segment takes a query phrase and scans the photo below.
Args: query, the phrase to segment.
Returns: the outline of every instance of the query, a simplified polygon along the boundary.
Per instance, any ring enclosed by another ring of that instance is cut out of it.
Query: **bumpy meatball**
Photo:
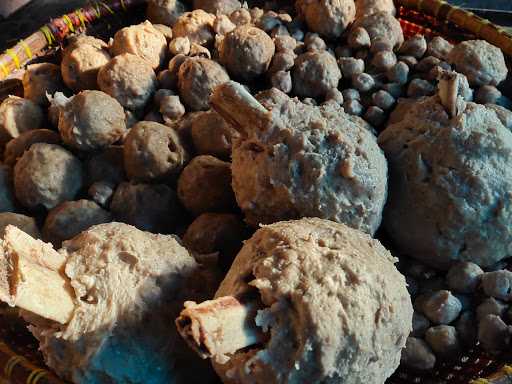
[[[14,184],[16,197],[21,204],[28,208],[37,208],[41,206],[47,209],[51,209],[65,201],[73,200],[76,195],[82,186],[82,165],[80,161],[69,152],[58,145],[42,143],[36,143],[31,146],[29,150],[25,152],[14,168]]]
[[[116,33],[114,37],[111,49],[113,55],[118,55],[128,53],[135,55],[145,60],[155,69],[162,65],[166,57],[167,43],[165,36],[152,25],[149,21],[145,21],[144,23],[123,28]]]
[[[224,14],[228,15],[241,7],[241,2],[237,0],[193,0],[194,9],[202,9],[205,11],[215,15],[220,14]]]
[[[13,189],[13,182],[11,173],[9,168],[4,165],[0,165],[0,212],[10,212],[15,210],[15,205]]]
[[[191,130],[191,135],[194,147],[198,154],[205,155],[210,155],[224,159],[228,159],[231,154],[232,142],[239,137],[239,133],[216,112],[212,110],[201,113],[192,121]]]
[[[155,74],[151,66],[143,59],[131,54],[122,54],[114,58],[99,71],[98,78],[98,83],[101,90],[118,100],[120,104],[129,109],[137,110],[142,109],[151,98],[156,89],[157,82]]]
[[[356,14],[356,8],[354,0],[336,0],[332,1],[326,0],[315,1],[305,0],[297,0],[296,5],[299,12],[305,20],[309,29],[322,35],[331,38],[337,38],[342,34],[349,24],[353,22]]]
[[[4,163],[9,166],[14,166],[17,160],[22,156],[24,152],[28,150],[32,144],[38,143],[59,144],[61,140],[60,135],[54,131],[46,129],[37,129],[35,130],[30,130],[13,139],[6,144],[4,154]]]
[[[38,104],[45,106],[49,105],[47,94],[52,95],[58,91],[63,91],[65,87],[62,80],[60,67],[54,64],[48,63],[40,63],[27,66],[23,78],[24,97]]]
[[[395,16],[396,11],[393,0],[355,0],[356,10],[356,18],[360,18],[369,15],[379,12],[385,12]]]
[[[100,149],[112,144],[119,140],[124,135],[126,130],[125,113],[123,108],[116,99],[101,91],[87,90],[76,95],[65,105],[60,114],[58,128],[64,142],[71,147],[84,151],[90,151]]]
[[[173,37],[187,37],[191,43],[196,43],[200,45],[207,45],[213,42],[215,35],[213,28],[215,17],[213,14],[208,13],[201,9],[197,9],[191,12],[187,12],[180,16],[173,27]]]
[[[37,239],[41,238],[41,235],[35,219],[32,217],[17,213],[9,212],[2,212],[0,215],[0,235],[3,239],[5,233],[5,229],[8,225],[12,225],[20,229],[24,232]]]
[[[337,87],[342,75],[334,56],[326,51],[315,51],[304,53],[298,56],[295,61],[295,65],[292,71],[293,89],[296,94],[302,97],[323,97],[330,90]]]
[[[356,19],[352,27],[353,28],[363,27],[367,31],[373,44],[380,41],[384,42],[392,48],[398,48],[404,41],[403,31],[399,22],[394,16],[387,12],[383,12],[381,11]]]
[[[9,96],[0,104],[0,145],[2,146],[12,139],[17,137],[21,134],[30,130],[34,130],[40,128],[42,124],[44,116],[41,107],[30,100],[21,98],[16,96]]]
[[[153,23],[158,23],[170,26],[173,26],[181,15],[186,11],[186,8],[182,1],[176,0],[149,0],[147,10],[147,16],[149,20]]]

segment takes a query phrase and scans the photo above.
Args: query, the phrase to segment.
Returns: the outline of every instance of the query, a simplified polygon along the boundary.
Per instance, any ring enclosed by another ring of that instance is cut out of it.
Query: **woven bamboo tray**
[[[0,55],[0,101],[10,94],[23,95],[20,79],[25,64],[40,61],[48,61],[59,62],[59,47],[70,34],[87,29],[88,34],[99,36],[106,39],[122,26],[137,23],[144,19],[145,0],[107,0],[92,2],[87,6],[53,20]],[[398,16],[406,37],[419,33],[429,36],[440,35],[454,42],[475,38],[484,39],[501,48],[506,53],[509,64],[512,58],[512,35],[506,30],[474,14],[440,0],[395,0],[398,10]],[[26,329],[26,325],[19,318],[16,311],[0,304],[0,384],[65,384],[62,380],[46,369],[35,340]],[[413,372],[402,367],[388,380],[388,384],[411,384],[415,383],[442,384],[512,384],[512,354],[508,353],[501,356],[489,356],[476,347],[465,352],[456,362],[438,364],[432,372]],[[502,91],[510,96],[509,78]]]

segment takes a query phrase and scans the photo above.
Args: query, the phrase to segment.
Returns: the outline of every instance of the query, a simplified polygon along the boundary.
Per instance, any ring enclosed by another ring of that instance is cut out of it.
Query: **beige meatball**
[[[128,53],[135,55],[147,61],[154,70],[162,65],[166,57],[167,45],[167,41],[164,35],[153,26],[148,20],[143,23],[123,28],[116,33],[114,37],[111,49],[113,55],[118,55]]]
[[[399,21],[394,16],[387,12],[381,11],[356,19],[352,26],[352,29],[362,27],[367,31],[370,37],[372,45],[377,42],[381,41],[393,48],[398,48],[404,41],[403,32]]]
[[[6,144],[4,154],[4,163],[9,166],[14,166],[17,161],[33,144],[38,143],[58,144],[62,141],[60,135],[54,131],[46,129],[37,129],[35,130],[31,130],[24,133],[13,139]]]
[[[344,32],[348,25],[354,21],[356,10],[354,0],[322,0],[318,1],[302,0],[297,0],[296,5],[299,12],[305,20],[309,29],[324,36],[331,38],[337,38]]]
[[[312,51],[301,54],[297,57],[292,72],[293,91],[300,97],[321,97],[325,96],[327,92],[334,88],[337,88],[342,75],[338,65],[334,56],[327,51]]]
[[[194,0],[193,3],[194,9],[202,9],[207,12],[215,15],[220,14],[224,14],[228,15],[241,7],[241,2],[237,0]]]
[[[81,188],[83,180],[82,173],[82,165],[80,161],[67,150],[57,145],[42,143],[35,143],[24,154],[17,163],[14,169],[14,185],[16,197],[21,204],[27,208],[34,209],[42,206],[47,209],[51,209],[65,201],[73,200]]]
[[[181,1],[177,0],[149,0],[147,8],[147,16],[149,20],[153,23],[158,23],[170,26],[174,25],[179,17],[186,11],[186,7]]]
[[[200,45],[207,45],[213,42],[215,35],[213,28],[215,17],[213,14],[208,13],[201,9],[197,9],[191,12],[187,12],[180,16],[173,27],[173,33],[174,37],[187,37],[191,43],[196,43]]]
[[[224,159],[229,159],[231,152],[232,142],[239,137],[239,133],[216,112],[213,110],[201,113],[192,121],[191,130],[191,135],[194,147],[198,154],[215,156]]]
[[[250,80],[265,73],[269,67],[275,51],[275,46],[273,41],[270,36],[260,29],[250,25],[243,25],[238,27],[226,35],[222,41],[219,48],[219,60],[227,69],[229,73],[237,79],[246,80]]]
[[[30,100],[21,98],[16,96],[9,96],[0,104],[0,145],[2,146],[10,140],[17,137],[22,133],[40,128],[42,124],[44,116],[41,107]]]
[[[13,187],[13,183],[11,169],[4,165],[0,165],[0,212],[10,212],[15,210],[15,203]]]
[[[106,43],[99,39],[88,37],[87,39],[83,38],[79,39],[64,50],[61,66],[62,77],[66,85],[74,91],[77,92],[88,89],[97,89],[97,77],[99,69],[110,61],[111,57],[108,51],[108,47]]]
[[[144,59],[132,54],[127,53],[115,57],[98,72],[98,83],[101,90],[113,97],[123,106],[129,109],[135,110],[142,109],[151,98],[156,89],[157,82],[155,74],[151,66]]]
[[[179,68],[178,77],[178,87],[181,99],[189,108],[195,111],[202,110],[207,110],[209,106],[208,100],[215,87],[229,81],[229,77],[223,67],[216,62],[207,58],[197,57],[187,59]]]
[[[178,180],[178,197],[187,210],[196,215],[207,212],[230,212],[236,205],[234,195],[231,186],[231,164],[220,160],[212,156],[204,155],[196,157],[185,167]]]
[[[52,209],[47,216],[42,230],[45,241],[51,242],[56,248],[61,246],[63,241],[68,240],[95,225],[106,223],[111,221],[111,214],[92,201],[88,200],[73,201],[65,202]]]
[[[32,217],[17,213],[9,212],[2,212],[0,215],[0,237],[4,237],[5,233],[5,229],[8,225],[12,225],[18,228],[29,235],[37,239],[41,238],[41,235],[35,219]]]
[[[65,105],[60,114],[58,128],[64,142],[71,147],[84,151],[90,151],[100,149],[112,144],[122,138],[126,130],[125,114],[124,110],[117,100],[102,91],[86,90],[76,95]]]
[[[168,126],[154,122],[143,121],[138,123],[131,129],[126,138],[124,145],[124,160],[126,172],[130,180],[141,181],[168,180],[170,176],[175,175],[180,172],[188,158],[188,155],[176,131]]]
[[[46,94],[52,95],[58,91],[63,91],[65,87],[62,80],[60,67],[54,64],[48,63],[40,63],[27,66],[23,78],[24,97],[34,102],[43,106],[49,106],[49,101]]]

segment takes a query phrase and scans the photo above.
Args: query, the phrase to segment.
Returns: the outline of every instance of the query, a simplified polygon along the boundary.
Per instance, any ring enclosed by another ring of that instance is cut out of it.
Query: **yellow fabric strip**
[[[114,14],[116,13],[107,5],[107,4],[102,1],[98,2],[106,9],[107,9],[107,11],[113,15]]]
[[[49,45],[52,45],[55,40],[56,40],[52,32],[48,26],[46,25],[42,27],[41,26],[40,30],[45,36],[47,41]]]
[[[17,69],[20,69],[21,67],[19,58],[16,52],[12,49],[7,49],[6,52],[7,55],[11,57]]]
[[[34,369],[28,377],[26,381],[26,384],[36,384],[38,380],[47,374],[47,373],[48,372],[42,369]]]
[[[0,67],[6,78],[8,76],[10,72],[9,71],[5,64],[1,61],[0,62]]]
[[[73,32],[75,31],[74,26],[70,18],[66,15],[62,16],[62,18],[69,28],[71,32]]]
[[[23,357],[19,356],[14,356],[9,359],[4,368],[4,373],[7,379],[8,379],[11,377],[13,369],[16,365],[22,361],[23,361]]]
[[[29,59],[32,59],[33,55],[29,45],[22,39],[19,43],[23,48],[26,54]]]

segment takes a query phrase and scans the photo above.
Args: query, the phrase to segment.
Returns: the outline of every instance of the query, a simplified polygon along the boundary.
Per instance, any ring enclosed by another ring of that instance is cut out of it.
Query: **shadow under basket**
[[[87,28],[87,33],[107,39],[123,26],[140,22],[144,19],[145,0],[110,0],[93,3],[84,8],[53,20],[0,56],[0,100],[11,94],[16,94],[21,96],[23,92],[20,79],[25,64],[36,61],[48,61],[59,62],[59,47],[71,33]],[[506,53],[508,64],[512,55],[512,36],[504,29],[471,13],[439,0],[395,0],[400,21],[406,38],[419,33],[430,37],[440,35],[453,42],[477,38],[484,39],[501,48]],[[27,326],[19,317],[16,310],[0,304],[0,383],[25,384],[64,384],[62,380],[45,367],[37,342],[27,330]],[[467,350],[454,362],[440,363],[432,370],[424,372],[415,372],[401,366],[387,382],[389,384],[411,384],[416,383],[441,384],[445,383],[462,384],[512,384],[512,358],[509,353],[498,356],[490,356],[477,347]],[[503,88],[504,93],[511,88],[507,79]]]

